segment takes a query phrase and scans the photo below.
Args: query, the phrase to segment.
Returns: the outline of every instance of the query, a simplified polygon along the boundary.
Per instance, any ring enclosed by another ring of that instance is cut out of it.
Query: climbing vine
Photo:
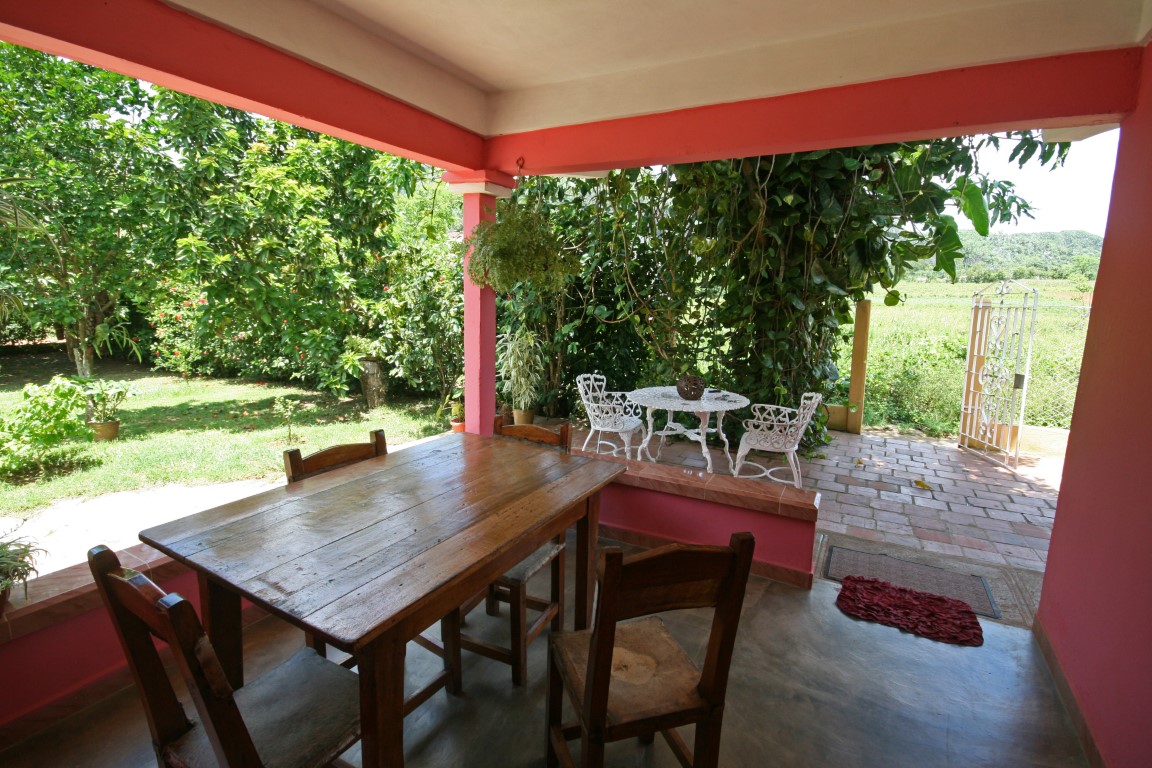
[[[741,391],[755,402],[794,404],[806,390],[829,394],[840,375],[835,362],[856,301],[878,295],[891,305],[902,301],[898,285],[912,264],[931,259],[935,268],[955,277],[955,260],[963,256],[956,218],[959,211],[984,235],[991,225],[1029,215],[1028,205],[1009,184],[980,173],[977,152],[985,143],[1011,142],[1018,162],[1060,163],[1068,146],[1044,144],[1028,132],[1001,137],[963,137],[918,144],[890,144],[615,172],[605,179],[526,179],[518,192],[546,211],[567,249],[581,256],[582,270],[555,299],[530,291],[505,295],[506,316],[536,323],[554,350],[553,397],[565,403],[572,399],[567,385],[580,371],[598,369],[606,373],[616,388],[667,382],[690,370],[704,375],[710,385]]]

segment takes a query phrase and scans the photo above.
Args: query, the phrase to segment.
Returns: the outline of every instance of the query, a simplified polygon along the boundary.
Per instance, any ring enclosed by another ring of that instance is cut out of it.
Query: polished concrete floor
[[[845,616],[834,605],[839,583],[818,579],[810,592],[754,577],[749,584],[732,670],[722,742],[721,765],[733,768],[771,766],[790,768],[1037,766],[1054,767],[1087,766],[1071,724],[1030,631],[981,618],[986,644],[976,648],[946,645]],[[407,766],[515,767],[543,765],[546,643],[543,638],[530,649],[530,683],[522,689],[511,686],[509,667],[466,653],[464,663],[465,692],[461,697],[438,694],[406,719]],[[3,768],[136,767],[154,766],[147,729],[134,689],[129,689],[0,755]],[[256,673],[292,653],[302,642],[302,633],[268,617],[246,631],[246,664]],[[662,739],[649,746],[623,741],[608,749],[608,766],[672,767],[677,763]],[[666,616],[670,629],[697,659],[701,657],[708,627],[707,616],[695,611]],[[410,644],[409,673],[413,680],[434,670],[438,659]],[[472,632],[505,633],[506,622],[486,617],[481,607],[468,619]],[[344,756],[349,765],[359,765],[358,746]]]

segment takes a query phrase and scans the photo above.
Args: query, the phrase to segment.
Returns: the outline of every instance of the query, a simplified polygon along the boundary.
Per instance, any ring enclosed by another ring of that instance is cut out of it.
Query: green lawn
[[[76,443],[73,463],[48,477],[20,484],[0,480],[0,515],[30,516],[34,511],[62,498],[87,497],[172,483],[199,485],[246,479],[272,478],[283,473],[282,451],[298,445],[307,453],[332,444],[367,441],[371,429],[384,428],[391,446],[443,432],[447,425],[434,420],[435,403],[431,400],[399,400],[366,413],[362,399],[339,399],[316,392],[277,383],[180,377],[151,372],[147,368],[118,361],[104,361],[98,373],[101,377],[132,379],[137,393],[122,409],[120,439],[106,443]],[[45,383],[53,374],[73,372],[61,351],[0,356],[0,414],[19,401],[19,391],[26,382]],[[271,407],[278,396],[301,402],[290,443],[284,422]]]
[[[973,294],[985,286],[971,283],[907,282],[898,287],[907,300],[896,307],[885,307],[880,294],[872,302],[865,423],[871,425],[893,425],[924,430],[932,434],[957,432]],[[1073,383],[1078,373],[1087,324],[1085,297],[1070,280],[1027,280],[1022,282],[1040,292],[1026,415],[1027,424],[1067,428],[1075,391]],[[847,374],[850,350],[846,349],[841,357],[842,370]]]

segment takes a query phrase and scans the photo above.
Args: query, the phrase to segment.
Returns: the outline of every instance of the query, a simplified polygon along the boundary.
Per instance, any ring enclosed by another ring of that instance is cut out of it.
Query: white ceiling
[[[769,96],[967,66],[1064,53],[1131,46],[1145,41],[1152,18],[1151,0],[805,0],[399,0],[165,0],[172,5],[257,39],[486,136]]]

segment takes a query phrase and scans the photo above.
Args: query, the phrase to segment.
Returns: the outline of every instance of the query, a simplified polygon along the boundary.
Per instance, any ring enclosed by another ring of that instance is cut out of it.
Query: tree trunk
[[[66,351],[70,359],[76,367],[78,376],[85,378],[93,377],[96,355],[96,351],[85,331],[85,324],[81,322],[65,330]]]
[[[360,381],[367,403],[368,408],[372,409],[384,404],[386,393],[386,378],[384,368],[381,361],[365,358],[360,359],[361,366]]]

